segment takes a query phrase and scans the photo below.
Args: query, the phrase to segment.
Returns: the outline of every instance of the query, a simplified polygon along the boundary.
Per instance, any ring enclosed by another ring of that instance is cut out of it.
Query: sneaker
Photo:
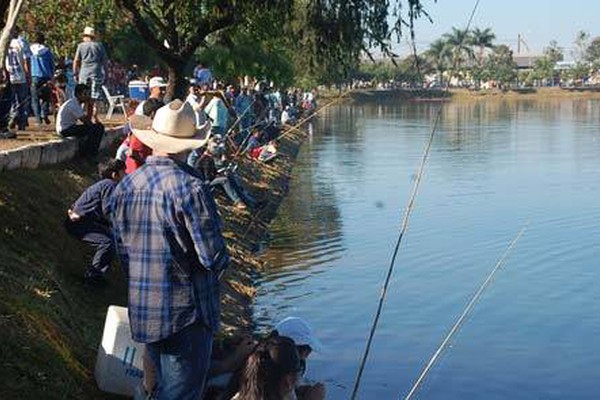
[[[44,123],[48,125],[52,124],[51,123],[51,122],[48,116],[45,116],[43,119]]]
[[[0,131],[0,139],[13,139],[17,137],[17,134],[14,132],[7,129],[6,130]]]

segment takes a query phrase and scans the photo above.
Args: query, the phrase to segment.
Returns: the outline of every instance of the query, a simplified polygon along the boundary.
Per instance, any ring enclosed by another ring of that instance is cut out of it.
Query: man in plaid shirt
[[[129,316],[133,340],[146,344],[146,350],[156,369],[157,381],[154,393],[158,399],[200,399],[209,365],[213,334],[219,326],[219,276],[229,261],[214,200],[198,175],[184,163],[186,152],[206,143],[206,133],[196,130],[194,112],[189,104],[176,100],[157,110],[154,121],[142,116],[134,116],[131,121],[133,133],[145,144],[154,150],[145,165],[125,178],[114,190],[111,207],[114,233],[118,251],[129,280]]]

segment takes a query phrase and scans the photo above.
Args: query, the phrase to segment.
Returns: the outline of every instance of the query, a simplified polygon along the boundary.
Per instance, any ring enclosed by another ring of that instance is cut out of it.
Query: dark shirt
[[[108,225],[109,221],[108,215],[109,211],[110,199],[112,193],[117,184],[113,179],[102,179],[85,190],[72,206],[71,209],[83,219],[88,219]]]
[[[210,183],[217,175],[217,170],[214,159],[212,155],[205,152],[200,158],[197,163],[197,168],[205,182]]]
[[[129,316],[133,340],[138,342],[150,343],[165,339],[199,320],[212,330],[219,329],[219,274],[227,265],[228,257],[214,200],[203,180],[187,165],[166,157],[149,156],[142,167],[124,178],[113,192],[111,207],[113,233],[121,261],[129,280]]]

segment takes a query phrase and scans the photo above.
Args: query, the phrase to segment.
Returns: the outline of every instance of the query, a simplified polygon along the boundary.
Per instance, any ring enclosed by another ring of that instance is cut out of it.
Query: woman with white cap
[[[301,375],[304,377],[306,370],[306,360],[313,351],[319,353],[323,353],[323,346],[319,340],[314,334],[313,330],[305,320],[299,317],[287,317],[276,324],[273,332],[280,336],[290,338],[295,343],[303,366]],[[322,383],[310,384],[303,382],[301,378],[297,383],[296,389],[296,393],[299,399],[325,399],[325,387]]]

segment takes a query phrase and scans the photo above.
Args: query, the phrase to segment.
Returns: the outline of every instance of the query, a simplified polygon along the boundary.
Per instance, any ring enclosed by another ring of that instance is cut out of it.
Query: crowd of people
[[[237,171],[239,157],[255,158],[259,162],[267,162],[277,156],[277,142],[286,126],[297,122],[301,112],[315,109],[315,92],[279,91],[266,81],[248,81],[244,84],[228,85],[216,79],[207,64],[198,64],[193,73],[187,97],[183,100],[165,98],[167,83],[162,75],[148,78],[149,97],[136,106],[123,129],[123,140],[112,158],[99,163],[100,180],[85,190],[65,214],[65,228],[70,235],[92,246],[95,253],[84,273],[85,285],[102,286],[107,284],[105,276],[113,260],[117,255],[128,280],[128,312],[133,341],[145,344],[143,384],[136,391],[137,399],[324,399],[326,390],[322,384],[311,384],[303,379],[308,356],[321,347],[307,322],[295,316],[282,321],[266,337],[257,340],[247,337],[233,345],[227,355],[220,354],[213,340],[220,321],[220,278],[230,263],[217,206],[220,190],[232,205],[231,210],[258,210],[264,203],[250,195]],[[106,53],[91,27],[86,27],[73,62],[73,72],[77,81],[71,98],[65,97],[57,112],[56,132],[65,137],[80,137],[81,157],[96,162],[104,129],[98,118],[96,105],[105,77]],[[41,107],[39,113],[42,123],[48,115],[47,108]],[[124,74],[137,77],[137,66]]]

